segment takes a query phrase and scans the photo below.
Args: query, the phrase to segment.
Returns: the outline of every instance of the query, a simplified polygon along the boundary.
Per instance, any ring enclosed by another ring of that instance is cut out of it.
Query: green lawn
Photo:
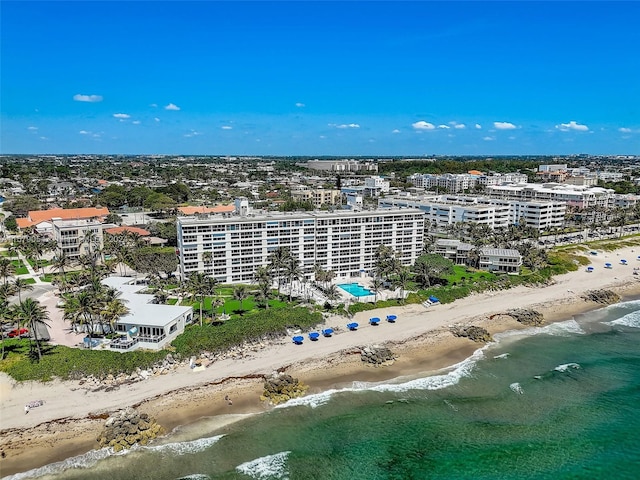
[[[168,299],[167,302],[168,305],[176,305],[177,301],[177,299],[175,298],[170,298],[172,299]]]
[[[496,275],[492,273],[483,271],[467,271],[467,267],[459,265],[455,265],[453,274],[445,277],[449,284],[456,284],[472,282],[473,283],[483,280],[487,280],[487,281],[495,279]]]
[[[44,259],[40,259],[37,263],[40,267],[43,267],[51,265],[51,262],[48,260]],[[32,259],[29,259],[27,260],[32,267],[32,268],[37,269],[36,265],[36,261]]]
[[[12,260],[11,262],[15,268],[15,275],[21,275],[29,273],[28,269],[27,268],[21,260]]]
[[[33,278],[26,278],[24,279],[25,283],[30,284],[35,284],[36,282],[37,281]]]
[[[40,275],[40,280],[44,282],[52,282],[53,278],[55,278],[54,274],[48,273],[41,276]]]
[[[224,300],[224,304],[216,309],[217,314],[225,313],[232,315],[236,312],[243,312],[258,311],[263,309],[258,307],[253,296],[250,296],[242,301],[242,307],[240,301],[230,298],[221,298]],[[269,308],[278,309],[284,308],[288,306],[288,302],[284,302],[276,299],[269,299]],[[199,301],[182,300],[181,306],[193,306],[195,312],[199,312]],[[211,312],[212,306],[212,297],[205,297],[203,305],[203,312]],[[170,299],[174,302],[170,304],[176,304],[176,299]]]

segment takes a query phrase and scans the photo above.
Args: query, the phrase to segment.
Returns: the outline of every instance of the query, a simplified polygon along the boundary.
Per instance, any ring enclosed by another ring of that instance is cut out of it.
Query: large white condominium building
[[[450,193],[456,193],[472,189],[479,185],[483,186],[498,185],[506,183],[512,183],[527,182],[527,175],[519,173],[491,174],[421,174],[417,173],[412,175],[407,178],[408,182],[418,187],[429,189],[440,188],[445,190]]]
[[[425,221],[427,225],[432,225],[437,228],[459,222],[464,222],[484,224],[493,229],[506,227],[510,225],[525,225],[541,231],[563,225],[566,208],[565,203],[531,201],[509,200],[467,196],[442,195],[441,196],[405,197],[387,197],[379,200],[379,206],[386,208],[417,208],[425,211]]]
[[[251,282],[258,267],[268,265],[270,254],[280,247],[287,247],[298,260],[306,278],[313,278],[314,265],[319,264],[324,270],[334,270],[339,277],[358,277],[374,268],[376,260],[376,249],[381,245],[386,245],[394,249],[402,263],[406,265],[413,264],[423,248],[424,228],[424,211],[416,209],[382,209],[366,211],[341,210],[333,212],[266,213],[251,213],[245,208],[239,208],[237,214],[231,217],[211,216],[207,218],[177,217],[178,253],[181,273],[184,279],[195,272],[203,272],[224,283]]]
[[[563,202],[572,207],[581,208],[598,207],[609,208],[613,206],[614,202],[614,190],[604,188],[552,183],[539,184],[525,183],[524,184],[491,186],[487,187],[486,193],[494,198],[524,200]]]

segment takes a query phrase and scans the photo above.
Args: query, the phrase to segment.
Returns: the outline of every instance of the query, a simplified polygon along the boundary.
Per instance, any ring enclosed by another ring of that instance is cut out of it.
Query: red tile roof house
[[[56,219],[67,220],[86,220],[96,218],[102,223],[110,213],[107,207],[91,207],[87,208],[65,209],[58,208],[46,210],[29,211],[27,217],[16,219],[19,229],[23,230],[30,227],[34,227],[38,233],[53,233],[53,227],[52,220]]]

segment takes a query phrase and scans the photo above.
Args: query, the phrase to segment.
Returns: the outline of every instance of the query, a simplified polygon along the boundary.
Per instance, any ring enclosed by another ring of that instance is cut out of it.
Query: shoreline
[[[2,433],[0,448],[7,456],[0,461],[1,476],[22,472],[87,452],[97,446],[95,439],[105,421],[97,416],[132,405],[153,416],[170,434],[176,427],[186,427],[208,417],[226,423],[244,418],[243,414],[257,414],[273,408],[260,403],[263,376],[286,366],[285,371],[310,386],[308,394],[349,386],[355,381],[380,382],[411,375],[428,374],[451,366],[467,358],[482,345],[467,339],[454,337],[447,328],[452,324],[472,324],[484,327],[493,335],[504,331],[528,328],[509,317],[501,316],[491,319],[490,315],[504,312],[511,308],[529,308],[541,311],[547,324],[604,307],[579,297],[587,290],[606,288],[616,291],[626,301],[640,296],[640,281],[632,275],[632,266],[619,267],[603,274],[588,274],[582,269],[555,278],[555,284],[540,288],[519,287],[509,290],[472,295],[451,304],[431,306],[428,310],[420,305],[377,309],[376,316],[392,313],[400,316],[397,325],[364,326],[372,312],[361,312],[354,317],[363,327],[357,332],[341,331],[333,338],[296,347],[283,339],[244,359],[215,361],[206,372],[179,371],[119,388],[111,392],[90,392],[82,390],[76,382],[27,383],[18,385],[0,377]],[[379,368],[363,364],[357,351],[362,345],[387,344],[399,357],[392,365]],[[61,396],[61,405],[45,405],[25,415],[22,408],[25,398],[45,397]],[[345,317],[331,317],[326,324],[347,323]],[[603,264],[616,251],[593,258]],[[228,405],[224,399],[227,394],[233,399],[233,405]],[[628,254],[628,248],[619,251]]]

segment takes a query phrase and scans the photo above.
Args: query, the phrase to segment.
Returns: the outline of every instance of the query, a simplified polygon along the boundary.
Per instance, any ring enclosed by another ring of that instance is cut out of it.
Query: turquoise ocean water
[[[376,384],[353,384],[353,388],[309,396],[263,414],[254,415],[219,429],[214,418],[207,418],[171,433],[162,443],[115,456],[102,449],[8,478],[103,479],[336,479],[640,479],[640,300],[615,305],[549,326],[498,335],[495,343],[477,351],[472,357],[447,370]]]

